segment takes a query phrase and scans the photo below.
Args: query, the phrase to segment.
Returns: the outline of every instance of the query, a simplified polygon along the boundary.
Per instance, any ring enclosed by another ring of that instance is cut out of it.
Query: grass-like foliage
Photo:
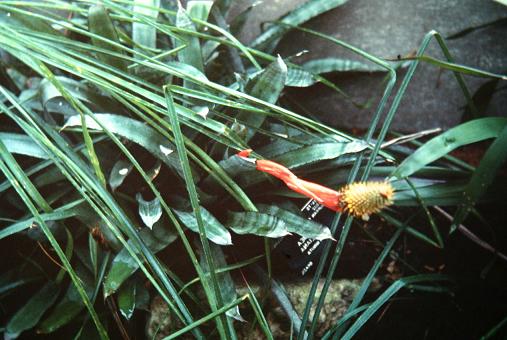
[[[422,143],[415,141],[425,133],[398,137],[386,142],[390,125],[419,62],[430,63],[454,73],[472,114],[478,114],[463,75],[506,79],[501,75],[455,64],[441,36],[436,32],[427,33],[415,57],[385,61],[345,42],[299,26],[310,19],[346,2],[342,0],[311,0],[268,28],[248,47],[235,38],[248,14],[248,9],[227,26],[225,21],[232,1],[189,1],[185,8],[172,1],[146,0],[0,1],[0,171],[0,239],[5,252],[0,279],[3,330],[7,339],[49,332],[63,338],[132,337],[144,329],[146,311],[155,295],[164,301],[171,324],[169,339],[184,336],[235,339],[241,327],[259,328],[266,338],[273,338],[265,297],[272,294],[284,310],[294,338],[315,338],[317,330],[328,338],[351,338],[401,290],[449,292],[451,277],[413,269],[411,276],[400,277],[385,285],[375,297],[366,294],[387,257],[397,256],[393,249],[397,241],[407,235],[415,242],[434,249],[443,248],[448,232],[461,229],[477,202],[494,199],[494,190],[487,193],[507,155],[507,118],[477,118],[449,130]],[[318,330],[318,320],[355,218],[338,212],[329,227],[303,218],[297,208],[302,198],[236,155],[238,151],[252,147],[256,158],[275,160],[301,176],[335,189],[354,181],[389,180],[395,189],[394,204],[371,219],[373,223],[383,221],[386,244],[367,234],[383,247],[346,312],[330,329]],[[325,72],[383,72],[386,78],[384,91],[365,136],[352,136],[296,112],[279,101],[286,87],[307,87],[319,82],[332,89],[344,100],[353,99],[324,77]],[[309,238],[337,240],[325,242],[308,293],[306,306],[299,316],[273,272],[273,240],[293,233]],[[356,53],[364,62],[339,59],[313,60],[301,66],[272,53],[283,35],[295,28]],[[493,140],[476,169],[448,154],[456,148],[484,140]],[[439,60],[423,54],[432,39],[439,44],[447,60]],[[251,242],[246,258],[233,243],[250,238]],[[407,69],[397,92],[393,91],[399,67]],[[238,296],[237,284],[248,289]],[[420,216],[414,226],[411,214]]]

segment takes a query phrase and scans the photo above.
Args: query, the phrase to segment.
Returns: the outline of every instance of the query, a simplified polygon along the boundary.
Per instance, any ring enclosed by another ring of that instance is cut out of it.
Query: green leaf
[[[123,182],[132,170],[133,166],[130,162],[122,160],[118,160],[114,165],[111,170],[109,177],[108,182],[112,190],[115,191]]]
[[[81,205],[84,201],[83,199],[79,199],[66,205],[56,209],[53,212],[49,213],[40,214],[40,217],[45,221],[54,221],[63,220],[80,214]],[[32,217],[15,223],[4,228],[0,232],[0,240],[6,237],[11,235],[22,231],[31,227],[36,221],[36,219]]]
[[[67,90],[55,75],[45,64],[41,63],[39,66],[40,73],[50,81],[79,114],[82,125],[82,133],[88,153],[89,160],[97,176],[104,187],[106,186],[106,180],[101,167],[100,162],[96,154],[94,145],[85,122],[85,114],[91,114],[90,110],[80,102],[78,98],[74,98]]]
[[[190,17],[194,19],[197,19],[201,21],[207,21],[212,7],[213,5],[213,1],[195,0],[191,0],[187,2],[187,12]]]
[[[89,258],[92,269],[93,274],[95,278],[97,278],[98,272],[98,264],[100,252],[100,250],[98,242],[94,237],[91,231],[88,235],[88,242]]]
[[[189,325],[184,327],[164,338],[164,340],[169,340],[181,338],[181,336],[187,332],[192,330],[202,324],[221,316],[224,313],[238,305],[246,299],[248,298],[248,295],[244,295],[233,302],[220,308],[215,311],[208,314],[200,319]],[[234,339],[236,336],[234,333]]]
[[[35,142],[28,136],[24,134],[12,133],[4,132],[0,132],[0,139],[5,145],[7,149],[10,153],[19,154],[32,157],[43,159],[47,159],[48,157],[47,153]]]
[[[416,185],[417,192],[420,198],[428,205],[434,205],[447,206],[459,204],[463,198],[463,191],[466,185],[462,182],[453,183],[452,181],[448,183],[440,183],[424,186],[420,186]],[[402,190],[396,190],[394,200],[394,204],[398,206],[420,206],[420,202],[417,198],[416,195],[412,189],[406,189]]]
[[[230,228],[235,232],[239,234],[250,234],[275,238],[282,237],[292,232],[305,237],[323,239],[333,238],[327,227],[319,223],[308,220],[300,216],[285,210],[273,206],[261,205],[264,212],[229,212],[226,226]]]
[[[129,253],[127,249],[123,248],[115,257],[112,262],[108,273],[104,281],[104,296],[106,297],[114,293],[123,283],[126,280],[139,269],[139,265]],[[165,223],[158,223],[153,226],[153,230],[145,228],[138,232],[139,237],[150,250],[155,253],[165,248],[177,239],[177,235],[173,229],[166,226]],[[127,241],[131,247],[132,245],[132,241]]]
[[[203,221],[206,226],[206,234],[209,240],[216,244],[223,245],[231,245],[232,241],[231,236],[228,230],[208,211],[205,208],[201,207],[201,213]],[[185,226],[194,232],[198,233],[199,231],[197,223],[195,216],[193,212],[189,212],[173,209],[174,212]]]
[[[32,296],[30,298],[27,303],[16,312],[7,324],[5,331],[5,336],[10,339],[17,338],[21,332],[31,329],[37,324],[42,316],[53,304],[58,296],[61,288],[52,282],[48,282],[43,288]]]
[[[53,35],[61,35],[61,33],[54,29],[47,21],[32,14],[28,15],[28,14],[15,11],[8,11],[3,10],[0,14],[0,21],[2,24],[9,23],[7,24],[17,25],[32,30],[36,32],[40,32]]]
[[[235,232],[239,234],[251,234],[273,238],[279,238],[291,234],[288,230],[289,226],[287,221],[265,213],[253,212],[228,212],[228,219],[225,225],[230,228]]]
[[[287,134],[288,139],[280,138],[266,146],[255,151],[268,159],[275,159],[280,156],[281,156],[290,151],[293,151],[308,146],[325,143],[337,143],[342,144],[351,142],[351,138],[344,138],[340,136],[331,136],[317,135],[297,134],[295,135]]]
[[[53,332],[72,321],[85,307],[83,301],[74,285],[70,284],[68,289],[65,295],[46,318],[39,324],[38,332],[45,334]],[[83,284],[86,294],[90,300],[93,295],[94,287],[93,278],[82,264],[76,267],[76,272]]]
[[[213,312],[223,306],[223,302],[217,280],[214,261],[210,252],[210,245],[207,238],[203,218],[201,213],[195,180],[192,175],[188,158],[188,154],[180,124],[178,115],[175,109],[173,98],[166,85],[163,87],[166,103],[167,111],[171,125],[178,154],[183,170],[186,188],[192,208],[199,230],[198,234],[203,251],[205,260],[210,272],[211,290],[209,285],[205,282],[199,266],[195,266],[202,280],[204,291]],[[220,336],[229,338],[235,329],[229,329],[227,319],[223,315],[215,320]]]
[[[287,292],[281,283],[273,279],[266,274],[263,269],[258,266],[254,266],[253,270],[262,281],[263,285],[270,288],[272,295],[276,300],[286,316],[289,320],[296,333],[304,333],[304,338],[307,339],[307,331],[302,332],[302,322],[287,293]]]
[[[225,271],[216,274],[224,304],[228,304],[231,303],[237,299],[237,296],[235,284],[229,271]],[[227,266],[224,254],[219,246],[215,244],[210,244],[211,254],[218,269],[219,268],[223,268]],[[240,321],[244,321],[240,314],[238,306],[226,311],[226,315]],[[209,269],[206,264],[203,258],[201,258],[201,264],[203,268],[203,271],[207,274],[206,277],[209,278]]]
[[[306,87],[310,86],[314,84],[318,81],[312,73],[305,70],[301,68],[292,67],[288,66],[287,78],[285,84],[286,86],[297,87]]]
[[[337,7],[347,2],[347,0],[309,0],[282,18],[281,22],[295,26],[300,25],[309,20],[321,14]],[[286,27],[286,26],[272,25],[251,43],[251,47],[258,49],[266,50],[267,52],[271,52],[274,48],[279,40],[290,28]]]
[[[181,71],[185,72],[186,74],[190,75],[196,79],[206,82],[209,81],[205,74],[204,74],[202,70],[200,70],[193,66],[193,65],[182,62],[172,61],[170,61],[165,64],[167,65],[176,68]]]
[[[136,307],[136,282],[135,277],[131,277],[126,283],[121,286],[118,292],[118,307],[122,316],[129,320],[132,316]]]
[[[382,251],[371,268],[369,272],[362,282],[361,287],[355,296],[351,304],[346,310],[351,312],[351,311],[358,307],[361,302],[365,296],[370,286],[373,282],[377,275],[378,270],[380,269],[382,264],[385,260],[391,253],[392,248],[397,241],[400,236],[405,230],[406,225],[404,224],[395,231],[393,235],[385,245]]]
[[[146,149],[156,157],[180,174],[182,170],[176,153],[174,152],[175,146],[165,138],[153,129],[139,121],[123,116],[111,114],[95,114],[94,118],[98,120],[107,130],[130,140]],[[72,116],[66,121],[65,126],[69,127],[76,126],[81,126],[81,121],[79,116]],[[94,121],[92,117],[86,116],[86,122],[88,129],[102,130],[102,128]]]
[[[251,303],[252,308],[254,311],[256,318],[259,323],[259,325],[263,331],[265,335],[267,340],[273,340],[274,338],[269,326],[268,322],[265,317],[262,310],[261,306],[258,301],[248,282],[245,282],[248,289],[249,302]]]
[[[61,86],[74,98],[78,99],[88,107],[95,108],[100,107],[102,110],[115,109],[115,105],[111,105],[111,99],[101,96],[95,91],[85,84],[70,78],[58,76],[56,78]],[[64,97],[62,94],[52,82],[45,78],[41,81],[39,89],[40,95],[40,99],[45,110],[60,113],[66,115],[73,115],[78,113]]]
[[[273,104],[277,101],[285,85],[287,74],[287,67],[280,56],[261,73],[247,84],[247,91],[249,95]],[[248,112],[241,112],[237,115],[237,119],[249,126],[244,142],[248,142],[254,136],[257,129],[260,128],[265,119],[265,115]]]
[[[258,207],[261,212],[274,216],[287,222],[287,230],[292,233],[295,233],[304,237],[318,240],[333,239],[332,235],[328,227],[319,223],[306,219],[297,214],[296,214],[273,205],[269,205],[259,204]]]
[[[393,173],[391,177],[401,178],[408,177],[425,166],[449,153],[458,147],[488,139],[497,137],[507,124],[507,118],[490,117],[473,120],[460,125],[453,128],[440,135],[433,138],[418,149],[411,155],[404,160]]]
[[[175,48],[186,44],[186,47],[178,52],[178,59],[181,63],[188,64],[194,67],[200,71],[204,73],[204,69],[202,57],[202,53],[199,40],[196,36],[186,35],[181,37],[181,41],[175,39]],[[180,5],[177,12],[176,19],[176,26],[179,28],[191,31],[196,31],[196,28],[189,15],[185,9]]]
[[[289,168],[294,168],[324,160],[334,159],[346,154],[355,153],[365,150],[368,146],[365,142],[359,140],[355,141],[342,143],[338,142],[326,143],[321,143],[302,147],[292,151],[287,152],[275,158],[277,162]]]
[[[160,201],[156,196],[153,200],[149,201],[144,200],[140,193],[136,194],[136,199],[138,203],[138,211],[141,218],[144,223],[149,229],[153,229],[153,225],[159,220],[162,215],[162,210]]]
[[[472,97],[472,100],[476,107],[477,111],[473,110],[468,104],[464,109],[463,114],[461,118],[461,122],[465,122],[472,119],[486,116],[490,102],[492,101],[495,94],[497,90],[497,86],[500,81],[499,79],[493,79],[483,83],[474,93]]]
[[[217,53],[215,53],[217,49],[221,44],[219,42],[211,40],[207,40],[209,41],[204,42],[202,46],[203,60],[205,64],[206,65],[210,63],[213,60],[219,55],[217,51]]]
[[[22,102],[24,106],[33,110],[42,111],[43,109],[39,95],[40,85],[35,88],[29,88],[22,90],[18,97],[20,101],[21,102]]]
[[[19,287],[41,279],[40,273],[35,274],[30,268],[22,270],[19,267],[6,271],[0,274],[0,295],[5,296],[12,292]]]
[[[469,182],[466,186],[463,192],[463,201],[455,216],[451,229],[451,231],[455,230],[460,223],[465,219],[472,207],[482,196],[493,181],[496,174],[507,158],[507,124],[505,126],[498,136],[485,153],[479,165],[475,170]]]
[[[275,61],[274,61],[250,82],[247,85],[247,90],[248,94],[259,99],[261,99],[269,103],[276,103],[284,86],[287,75],[287,66],[279,55]]]
[[[156,48],[156,36],[157,32],[156,27],[142,22],[134,21],[132,24],[132,39],[135,44],[135,49],[142,49],[147,48],[153,50]],[[160,6],[160,0],[135,0],[133,8],[133,17],[148,17],[151,19],[156,20],[159,13],[158,9]],[[135,55],[136,57],[140,56]]]
[[[418,57],[404,58],[398,60],[418,60],[426,62],[437,66],[446,69],[456,72],[478,77],[498,79],[507,80],[507,76],[505,75],[497,74],[485,71],[467,66],[445,61],[439,60],[429,56],[423,55]]]
[[[115,28],[105,8],[100,5],[90,6],[88,14],[89,31],[93,33],[99,37],[93,37],[91,38],[92,42],[96,47],[111,51],[119,54],[123,54],[123,49],[113,43],[119,44],[118,36]],[[105,53],[98,53],[98,58],[105,63],[126,72],[127,70],[127,65],[124,59]],[[101,37],[105,39],[99,38]]]
[[[144,278],[137,277],[136,284],[136,293],[135,308],[140,310],[149,311],[150,309],[150,296],[149,289],[145,286],[144,279]]]
[[[449,277],[437,274],[432,275],[416,275],[403,278],[397,280],[375,300],[355,322],[341,338],[342,339],[351,339],[372,316],[396,293],[405,286],[416,283],[426,281],[450,281]]]
[[[386,72],[386,69],[375,64],[368,64],[361,62],[352,60],[336,58],[324,58],[322,59],[315,59],[307,62],[302,65],[303,69],[315,74],[318,74],[334,72]]]

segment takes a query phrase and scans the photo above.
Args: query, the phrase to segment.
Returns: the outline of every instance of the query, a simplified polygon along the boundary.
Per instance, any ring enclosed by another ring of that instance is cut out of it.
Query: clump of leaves
[[[342,222],[339,213],[330,227],[303,219],[291,203],[301,199],[233,155],[238,151],[251,146],[259,156],[272,159],[317,182],[334,188],[359,179],[389,177],[396,190],[394,211],[410,205],[428,213],[432,234],[411,227],[390,210],[381,216],[396,228],[346,314],[328,334],[349,338],[402,287],[426,281],[431,289],[436,282],[449,279],[439,275],[417,275],[398,279],[368,307],[359,306],[378,269],[402,233],[408,233],[433,246],[442,247],[441,226],[436,226],[427,207],[431,205],[459,206],[451,229],[458,228],[495,178],[496,171],[506,156],[507,119],[486,118],[470,121],[433,138],[416,151],[399,145],[414,137],[384,142],[392,118],[420,60],[454,71],[467,99],[471,99],[461,74],[499,78],[506,78],[453,63],[441,37],[430,31],[410,67],[377,135],[377,126],[396,79],[396,66],[336,39],[308,30],[303,30],[351,50],[374,65],[340,59],[315,60],[301,66],[271,53],[283,34],[317,15],[345,3],[341,0],[311,0],[272,25],[247,48],[236,37],[247,11],[228,27],[225,22],[231,1],[188,1],[186,6],[154,0],[68,2],[62,1],[0,2],[0,104],[2,127],[0,134],[1,224],[0,237],[11,259],[2,269],[0,290],[6,305],[5,337],[15,338],[24,332],[53,333],[84,337],[94,334],[106,339],[118,332],[126,337],[148,308],[150,297],[157,293],[168,305],[176,326],[172,338],[190,331],[197,339],[214,330],[222,338],[234,338],[240,307],[248,300],[266,337],[273,337],[255,292],[238,297],[231,272],[265,259],[267,274],[262,271],[257,276],[273,288],[300,338],[313,335],[318,315],[352,223],[352,216]],[[367,135],[358,139],[276,104],[287,86],[305,87],[321,81],[349,101],[349,97],[320,74],[332,71],[385,71],[389,79]],[[326,242],[302,318],[293,312],[271,275],[271,238],[279,238],[290,233],[313,238],[331,238],[341,226],[338,243]],[[265,247],[257,250],[258,256],[237,263],[223,255],[244,233],[265,238]],[[461,145],[495,138],[476,170],[447,155]],[[308,316],[324,266],[332,248],[334,252],[312,322]],[[441,61],[423,55],[428,42],[435,36],[449,60]],[[186,285],[184,281],[196,275],[199,289]],[[25,292],[22,301],[14,299],[21,291]],[[179,268],[170,259],[178,256]],[[360,315],[351,323],[352,315]]]

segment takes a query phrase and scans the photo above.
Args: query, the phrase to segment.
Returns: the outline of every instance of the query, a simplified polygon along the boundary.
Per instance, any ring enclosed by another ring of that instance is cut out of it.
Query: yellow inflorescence
[[[360,217],[365,220],[368,220],[370,215],[377,212],[393,203],[394,190],[390,182],[361,182],[349,184],[340,190],[341,195],[341,201],[343,205],[343,210],[357,217]]]

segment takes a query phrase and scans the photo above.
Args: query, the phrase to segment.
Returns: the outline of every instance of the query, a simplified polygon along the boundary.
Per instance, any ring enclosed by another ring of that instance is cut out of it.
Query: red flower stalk
[[[374,213],[391,204],[393,199],[394,191],[390,183],[386,182],[374,182],[354,183],[346,186],[338,191],[329,188],[312,182],[300,179],[287,168],[284,166],[275,162],[267,160],[256,160],[248,158],[252,150],[248,149],[238,153],[238,156],[255,162],[257,170],[267,173],[283,181],[290,189],[314,200],[320,204],[334,211],[342,212],[347,211],[355,216],[367,219],[371,213]]]

